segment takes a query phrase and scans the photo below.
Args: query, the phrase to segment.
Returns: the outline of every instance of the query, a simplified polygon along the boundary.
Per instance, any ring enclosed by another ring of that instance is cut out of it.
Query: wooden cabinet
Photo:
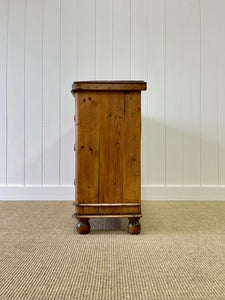
[[[142,81],[93,81],[91,82],[74,82],[72,86],[72,93],[75,97],[75,143],[74,147],[75,153],[75,178],[74,182],[75,186],[75,217],[78,219],[77,228],[78,233],[88,233],[90,230],[89,218],[125,217],[129,219],[128,228],[128,232],[133,233],[140,233],[140,228],[139,219],[141,216],[141,204],[140,191],[141,187],[140,176],[140,157],[141,135],[141,90],[146,90],[146,83]]]

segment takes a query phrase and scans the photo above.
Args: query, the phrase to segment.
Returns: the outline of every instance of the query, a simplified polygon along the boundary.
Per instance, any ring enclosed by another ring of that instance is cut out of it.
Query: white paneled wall
[[[186,199],[225,200],[225,0],[0,0],[0,200],[19,199],[73,199],[74,157],[73,147],[74,141],[74,100],[70,92],[72,82],[76,80],[147,80],[149,89],[142,94],[142,199]]]

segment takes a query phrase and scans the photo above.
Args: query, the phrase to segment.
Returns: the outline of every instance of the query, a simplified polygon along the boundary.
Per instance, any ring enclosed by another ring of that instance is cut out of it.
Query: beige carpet
[[[71,218],[74,208],[71,202],[0,202],[0,299],[91,299],[114,300],[127,299],[131,300],[148,299],[211,299],[225,299],[225,202],[143,202],[142,209],[143,213],[141,234],[137,236],[129,235],[126,230],[127,224],[127,219],[98,220],[91,220],[92,230],[88,235],[78,235],[75,231],[75,220]]]

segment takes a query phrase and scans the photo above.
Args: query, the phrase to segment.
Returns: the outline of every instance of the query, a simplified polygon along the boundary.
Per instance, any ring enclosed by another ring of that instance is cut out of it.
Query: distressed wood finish
[[[100,172],[99,201],[101,203],[119,203],[123,201],[123,184],[122,180],[123,172],[123,168],[122,161],[123,157],[124,139],[123,130],[124,94],[121,92],[113,92],[109,93],[101,93],[101,109],[100,124],[101,122],[100,131]],[[121,208],[99,207],[99,214],[121,214]]]
[[[140,92],[125,92],[124,99],[124,132],[127,134],[124,136],[125,142],[123,157],[123,184],[124,190],[123,192],[124,202],[139,203],[141,202],[140,195],[141,191],[140,172],[140,165],[141,131],[141,96]],[[133,207],[125,209],[124,213],[133,213]]]
[[[76,135],[75,139],[76,151],[76,169],[75,184],[76,198],[79,203],[98,203],[99,195],[99,118],[100,104],[96,92],[89,93],[85,92],[81,92],[76,95],[76,116],[75,129]],[[98,214],[98,208],[92,207],[76,207],[76,214]]]
[[[75,143],[74,147],[76,164],[75,178],[74,182],[75,186],[75,215],[78,220],[77,229],[78,233],[88,233],[90,229],[88,224],[85,220],[98,217],[104,218],[111,217],[129,217],[128,232],[136,234],[140,232],[140,225],[138,221],[141,216],[140,177],[140,153],[141,131],[141,90],[146,90],[146,83],[142,81],[116,81],[110,82],[106,81],[96,82],[75,82],[72,86],[72,93],[75,97],[76,114],[74,118],[75,124]]]
[[[72,93],[76,91],[91,91],[89,90],[98,91],[130,91],[137,91],[145,90],[146,88],[146,83],[142,81],[126,81],[128,82],[122,81],[90,81],[86,82],[80,81],[78,82],[74,82],[72,86]]]

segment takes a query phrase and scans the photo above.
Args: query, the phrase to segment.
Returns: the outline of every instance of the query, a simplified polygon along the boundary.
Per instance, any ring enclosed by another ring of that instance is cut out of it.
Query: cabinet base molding
[[[78,203],[74,202],[73,205],[81,207],[91,207],[91,206],[95,207],[99,207],[108,206],[108,207],[113,206],[141,206],[141,203]]]
[[[74,217],[79,218],[138,218],[142,217],[142,214],[134,214],[118,215],[79,215],[73,214]]]

